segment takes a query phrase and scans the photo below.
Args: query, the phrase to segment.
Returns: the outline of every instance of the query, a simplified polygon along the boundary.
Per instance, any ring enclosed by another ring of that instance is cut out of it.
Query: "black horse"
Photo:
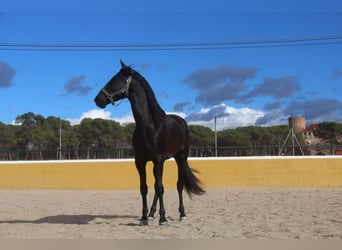
[[[167,225],[163,199],[164,190],[162,182],[163,168],[164,161],[173,156],[178,164],[178,175],[177,188],[179,196],[179,203],[180,221],[186,218],[183,202],[182,192],[184,185],[188,194],[203,194],[205,191],[201,188],[199,179],[195,176],[188,164],[187,160],[189,149],[189,134],[187,125],[184,119],[175,115],[167,115],[158,103],[150,86],[146,80],[137,72],[130,67],[125,65],[121,60],[121,69],[101,90],[95,98],[95,102],[100,108],[104,108],[107,104],[111,103],[114,105],[115,101],[125,98],[129,99],[136,125],[133,137],[133,145],[135,153],[135,164],[140,176],[140,190],[142,197],[143,208],[142,212],[141,225],[148,225],[148,217],[153,218],[156,211],[156,205],[159,198],[160,205],[160,225]],[[147,197],[148,188],[146,182],[146,165],[147,161],[153,161],[153,172],[155,179],[155,192],[153,202],[148,216]]]

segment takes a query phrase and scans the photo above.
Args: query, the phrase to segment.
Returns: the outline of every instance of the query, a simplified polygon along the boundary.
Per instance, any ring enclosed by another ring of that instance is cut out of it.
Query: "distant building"
[[[317,124],[312,124],[308,126],[303,132],[304,132],[304,136],[308,138],[311,138],[315,136],[314,132],[318,129],[319,125]]]
[[[306,127],[306,122],[305,117],[296,117],[292,116],[288,118],[289,129],[293,128],[293,132],[296,134],[303,133],[305,131]]]

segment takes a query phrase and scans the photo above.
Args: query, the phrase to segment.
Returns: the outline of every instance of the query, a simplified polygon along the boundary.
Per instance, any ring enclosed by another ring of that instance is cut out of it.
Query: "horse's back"
[[[173,115],[167,115],[165,121],[166,125],[166,129],[170,130],[167,132],[172,132],[177,134],[177,135],[185,138],[186,140],[189,135],[188,128],[186,121],[181,117],[177,115]]]
[[[181,117],[177,115],[171,114],[166,116],[167,117],[171,120],[172,120],[177,123],[178,123],[178,125],[182,127],[184,130],[188,130],[187,124],[185,120]]]

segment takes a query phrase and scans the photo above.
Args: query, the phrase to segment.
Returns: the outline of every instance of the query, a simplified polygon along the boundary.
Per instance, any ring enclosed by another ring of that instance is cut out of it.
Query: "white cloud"
[[[69,118],[65,119],[68,120],[71,124],[72,125],[80,124],[81,120],[85,118],[89,118],[94,119],[98,118],[110,120],[113,120],[120,123],[122,125],[124,125],[130,123],[135,123],[134,118],[132,113],[119,117],[111,117],[111,112],[100,109],[93,109],[82,113],[81,117],[73,118]],[[187,115],[186,114],[181,112],[167,112],[167,114],[174,114],[179,116],[183,118]]]
[[[221,104],[211,107],[212,108],[201,109],[201,111],[195,114],[198,117],[207,117],[207,114],[213,113],[212,110],[218,110],[219,106],[221,113],[217,117],[217,130],[221,130],[239,127],[255,125],[257,119],[264,116],[264,112],[258,110],[254,110],[249,108],[237,108],[226,106],[225,104]],[[188,123],[193,124],[205,126],[210,128],[214,131],[214,114],[211,119],[203,119],[193,120]]]
[[[265,126],[270,126],[283,124],[287,124],[287,117],[283,115],[283,111],[280,109],[276,109],[269,111],[270,112],[264,114],[264,116],[260,117],[256,120],[256,125]]]
[[[135,123],[134,118],[132,114],[128,114],[128,115],[120,117],[115,117],[110,119],[117,121],[115,122],[119,122],[122,126],[123,125],[130,123],[134,123],[134,121]]]
[[[109,120],[113,120],[120,123],[121,125],[125,125],[125,124],[134,122],[134,118],[132,114],[129,114],[125,116],[119,117],[111,117],[111,115],[112,115],[110,111],[106,111],[101,109],[93,109],[82,113],[82,115],[80,117],[76,118],[67,118],[66,120],[70,121],[71,125],[81,124],[79,123],[85,118],[89,118],[94,119],[99,118]]]
[[[248,108],[236,108],[228,106],[224,104],[220,104],[209,108],[202,109],[194,114],[192,114],[199,118],[196,120],[188,121],[188,124],[196,125],[200,125],[208,127],[214,130],[214,114],[211,119],[208,119],[208,114],[212,114],[213,110],[218,111],[218,107],[221,112],[217,117],[217,130],[221,130],[239,127],[247,126],[251,126],[255,125],[257,120],[265,116],[265,113],[261,111]],[[89,118],[93,119],[98,118],[112,120],[114,120],[122,125],[134,122],[134,118],[132,113],[119,117],[112,117],[111,111],[107,111],[100,109],[93,109],[83,113],[80,117],[76,118],[72,118],[66,119],[73,125],[79,124],[83,118]],[[187,119],[187,114],[180,112],[167,112],[167,114],[174,114],[186,119]],[[274,125],[270,123],[264,124],[262,126]]]
[[[111,116],[111,112],[99,109],[94,109],[83,113],[79,118],[67,118],[66,120],[70,121],[71,125],[73,125],[80,124],[81,120],[85,118],[89,118],[93,119],[98,118],[107,119],[111,119],[110,116]]]

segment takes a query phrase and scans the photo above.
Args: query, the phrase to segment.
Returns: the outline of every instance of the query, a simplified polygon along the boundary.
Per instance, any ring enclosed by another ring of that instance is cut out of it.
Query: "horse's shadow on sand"
[[[31,224],[71,224],[76,225],[99,224],[111,224],[109,220],[126,218],[136,221],[140,220],[137,216],[129,215],[90,215],[84,214],[82,215],[61,215],[49,216],[45,217],[35,220],[10,220],[0,221],[0,224],[8,223],[9,224],[26,224],[24,223]],[[120,225],[135,226],[139,225],[139,223],[120,223]]]

